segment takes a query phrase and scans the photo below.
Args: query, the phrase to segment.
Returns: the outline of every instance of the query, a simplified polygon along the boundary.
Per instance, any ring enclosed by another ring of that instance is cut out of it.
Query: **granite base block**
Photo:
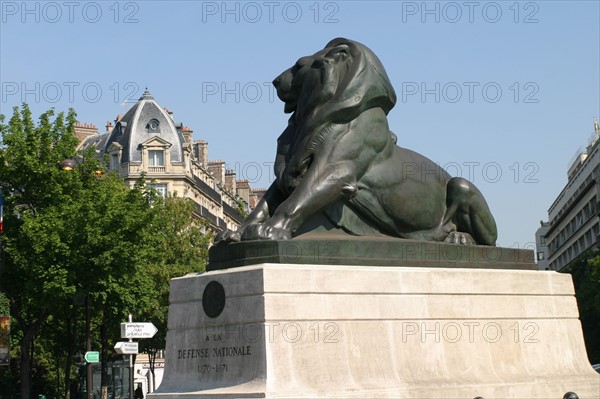
[[[172,279],[164,379],[160,387],[148,399],[209,398],[460,398],[562,398],[567,391],[576,392],[581,399],[600,398],[600,377],[588,363],[570,275],[547,271],[409,267],[344,266],[259,264]]]

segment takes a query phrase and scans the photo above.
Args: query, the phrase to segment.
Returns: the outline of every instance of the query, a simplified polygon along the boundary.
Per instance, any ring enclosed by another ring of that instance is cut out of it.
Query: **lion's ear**
[[[342,61],[346,59],[350,56],[350,49],[348,45],[344,44],[341,44],[331,49],[325,56],[327,58],[334,59],[332,60],[338,61]]]

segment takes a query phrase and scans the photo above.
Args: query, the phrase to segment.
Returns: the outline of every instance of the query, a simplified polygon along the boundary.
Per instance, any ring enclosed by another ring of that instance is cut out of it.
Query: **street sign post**
[[[138,354],[139,347],[138,342],[117,342],[114,347],[115,350],[117,354],[125,355]]]
[[[121,323],[121,338],[127,338],[129,342],[118,342],[114,348],[117,353],[120,354],[129,356],[130,388],[130,394],[129,399],[134,399],[133,392],[134,373],[133,355],[138,353],[138,342],[133,342],[132,338],[152,338],[158,330],[151,322],[134,322],[131,313],[128,317],[128,322]]]
[[[85,354],[84,358],[87,363],[98,363],[100,360],[99,352],[97,351],[87,351]]]
[[[155,335],[158,330],[152,323],[146,322],[129,322],[127,323],[121,323],[121,338],[130,338],[128,339],[137,338],[151,338]]]

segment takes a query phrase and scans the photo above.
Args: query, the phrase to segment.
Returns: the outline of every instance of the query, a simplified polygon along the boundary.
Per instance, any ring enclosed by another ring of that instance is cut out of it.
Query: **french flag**
[[[4,204],[3,200],[2,191],[0,188],[0,233],[4,232],[3,231],[3,208]]]

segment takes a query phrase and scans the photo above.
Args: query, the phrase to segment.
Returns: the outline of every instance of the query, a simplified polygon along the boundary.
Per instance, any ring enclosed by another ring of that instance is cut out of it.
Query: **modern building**
[[[540,226],[535,234],[536,240],[536,247],[537,249],[536,254],[537,264],[539,270],[549,270],[549,265],[548,260],[549,254],[548,247],[545,235],[548,231],[549,227],[549,222],[540,221]]]
[[[208,161],[208,143],[203,140],[192,140],[193,131],[175,120],[172,112],[158,104],[152,95],[146,90],[136,103],[122,117],[118,116],[113,123],[107,121],[105,133],[98,133],[96,126],[89,124],[77,124],[75,133],[80,141],[80,150],[94,148],[99,156],[107,157],[109,169],[119,173],[131,188],[143,174],[151,186],[164,195],[171,194],[192,199],[196,205],[196,215],[210,221],[210,228],[215,231],[227,229],[236,230],[243,220],[242,213],[251,211],[251,203],[256,203],[256,196],[252,191],[247,181],[237,181],[235,173],[225,169],[225,161]]]
[[[537,252],[547,259],[547,268],[559,271],[566,268],[581,254],[597,246],[600,233],[600,129],[596,120],[594,126],[594,132],[589,139],[587,147],[579,149],[568,166],[568,180],[566,185],[550,207],[548,211],[548,223],[542,225],[536,234]],[[543,243],[547,243],[547,252],[544,252]]]

